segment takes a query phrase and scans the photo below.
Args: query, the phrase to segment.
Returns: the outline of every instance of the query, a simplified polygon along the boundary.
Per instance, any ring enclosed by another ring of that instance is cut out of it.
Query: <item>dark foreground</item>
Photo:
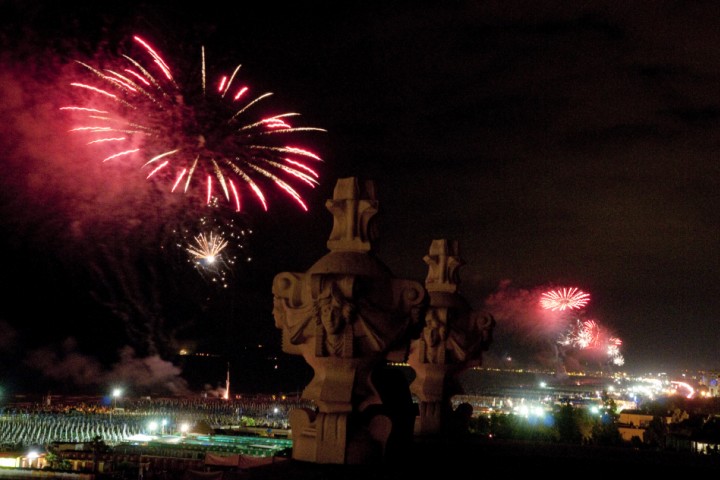
[[[513,443],[473,437],[454,441],[437,440],[416,442],[409,453],[401,458],[378,465],[349,466],[345,465],[322,465],[296,461],[291,459],[248,470],[238,476],[243,479],[292,480],[337,480],[400,479],[404,478],[448,480],[452,477],[471,475],[476,477],[485,474],[500,475],[504,478],[517,478],[516,475],[558,474],[564,477],[575,473],[585,477],[589,474],[616,475],[641,473],[644,479],[653,474],[676,474],[691,475],[720,473],[720,456],[696,455],[684,452],[635,450],[628,447],[602,447],[538,444]]]

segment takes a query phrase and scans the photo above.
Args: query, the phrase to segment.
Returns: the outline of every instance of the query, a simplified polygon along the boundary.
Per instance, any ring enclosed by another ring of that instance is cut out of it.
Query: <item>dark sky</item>
[[[2,54],[0,66],[1,151],[0,240],[5,256],[0,314],[0,379],[17,389],[61,384],[108,390],[111,382],[159,383],[181,390],[190,367],[173,365],[171,352],[185,345],[231,362],[238,388],[301,389],[307,372],[301,359],[280,352],[280,332],[273,327],[271,281],[276,272],[306,270],[324,254],[333,218],[324,206],[338,178],[353,176],[374,181],[380,206],[375,254],[399,277],[423,281],[428,270],[423,260],[433,239],[458,240],[462,261],[460,291],[476,309],[493,312],[499,324],[485,364],[548,365],[548,348],[557,339],[543,327],[536,303],[540,293],[555,287],[578,287],[592,296],[580,318],[595,320],[608,333],[622,340],[623,369],[631,372],[719,368],[717,324],[720,302],[719,253],[720,4],[712,1],[590,2],[302,2],[288,6],[253,4],[166,6],[135,1],[112,7],[101,2],[0,2]],[[150,38],[177,72],[197,70],[199,47],[205,45],[207,58],[230,69],[241,62],[241,76],[272,96],[283,111],[302,113],[300,123],[328,130],[299,136],[301,143],[319,153],[320,186],[301,190],[310,212],[276,192],[268,192],[268,213],[250,204],[243,215],[218,214],[251,232],[240,260],[229,273],[228,288],[217,288],[171,251],[177,227],[196,225],[200,215],[135,171],[110,168],[69,135],[61,112],[79,59],[94,64],[116,56],[134,33]],[[594,369],[603,361],[572,353],[579,368]],[[223,372],[207,380],[213,388]]]

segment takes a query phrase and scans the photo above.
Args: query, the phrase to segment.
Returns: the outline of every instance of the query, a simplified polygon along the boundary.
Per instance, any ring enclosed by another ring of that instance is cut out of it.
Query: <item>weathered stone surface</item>
[[[473,310],[465,299],[458,293],[459,279],[459,268],[464,264],[458,255],[458,243],[441,239],[432,241],[429,252],[424,258],[429,268],[425,283],[430,298],[429,305],[425,312],[424,327],[420,336],[412,341],[409,363],[417,375],[409,388],[420,399],[419,414],[414,432],[424,435],[441,433],[448,430],[451,417],[451,400],[453,395],[463,393],[456,377],[463,371],[482,364],[482,354],[491,344],[495,321],[493,317]]]
[[[394,427],[388,417],[379,411],[373,416],[369,407],[383,404],[381,396],[373,382],[373,372],[382,367],[390,360],[404,360],[409,350],[410,332],[419,319],[418,311],[426,302],[426,289],[418,282],[395,278],[387,267],[373,255],[371,242],[374,236],[372,221],[377,209],[373,182],[366,182],[361,186],[356,178],[338,179],[333,198],[325,204],[335,220],[327,245],[330,251],[304,273],[284,272],[274,277],[273,286],[275,326],[283,332],[283,352],[302,356],[315,372],[313,378],[303,391],[303,397],[314,401],[319,412],[298,411],[291,414],[294,458],[319,463],[366,463],[382,458],[386,443]]]

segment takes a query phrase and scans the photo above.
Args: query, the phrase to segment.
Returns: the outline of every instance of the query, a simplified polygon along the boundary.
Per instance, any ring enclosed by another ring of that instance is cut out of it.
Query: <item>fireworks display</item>
[[[624,359],[620,351],[622,341],[609,333],[608,329],[595,319],[584,318],[584,309],[589,303],[591,295],[575,287],[566,287],[552,290],[539,290],[535,299],[543,314],[543,323],[549,325],[548,334],[555,335],[554,342],[556,359],[558,368],[564,368],[563,362],[569,359],[571,354],[578,359],[583,358],[593,358],[603,364],[624,365]]]
[[[580,349],[596,348],[600,342],[600,336],[601,332],[599,326],[595,320],[584,320],[576,319],[559,338],[558,343],[562,345]]]
[[[542,294],[540,303],[543,308],[554,311],[576,310],[586,306],[590,299],[590,295],[582,291],[575,287],[548,291]]]
[[[309,210],[298,190],[298,185],[313,188],[318,184],[319,174],[309,165],[322,160],[315,152],[286,142],[288,135],[309,131],[326,131],[320,128],[295,126],[291,123],[299,113],[277,113],[246,120],[272,93],[253,94],[251,87],[239,81],[239,65],[228,74],[219,74],[209,85],[204,48],[199,49],[200,72],[186,83],[177,80],[169,63],[144,39],[136,36],[131,40],[136,56],[124,55],[102,67],[96,67],[84,62],[77,62],[90,79],[71,83],[72,90],[78,97],[78,103],[61,109],[72,114],[78,123],[70,132],[83,136],[104,162],[138,162],[147,173],[147,178],[165,181],[173,192],[195,193],[206,205],[219,197],[235,211],[243,210],[244,193],[250,193],[265,210],[269,209],[263,185],[272,185],[288,195],[304,210]]]
[[[607,341],[606,348],[606,352],[611,361],[615,365],[620,366],[624,365],[625,361],[624,356],[621,354],[620,347],[622,344],[622,340],[616,337],[610,336]]]
[[[233,268],[240,262],[247,263],[252,261],[252,256],[249,252],[248,243],[253,231],[242,218],[236,214],[230,214],[225,210],[219,208],[218,199],[213,199],[209,205],[205,207],[202,214],[198,220],[173,228],[171,245],[175,254],[180,256],[180,261],[186,261],[208,281],[224,288],[228,287]]]
[[[522,346],[522,350],[507,351],[497,360],[498,364],[508,365],[506,358],[513,358],[513,365],[518,368],[541,366],[554,369],[557,376],[561,377],[571,371],[581,371],[588,366],[594,365],[602,369],[615,366],[622,366],[625,361],[620,351],[623,343],[600,318],[586,315],[591,295],[576,288],[556,288],[546,285],[528,289],[515,287],[510,280],[500,282],[499,289],[487,298],[483,308],[495,316],[502,327],[499,331],[500,339],[509,339],[518,346]]]
[[[600,326],[596,320],[583,320],[576,318],[568,327],[558,339],[556,343],[566,349],[591,352],[599,355],[603,358],[607,358],[609,362],[620,367],[624,364],[624,358],[619,350],[623,342],[617,337],[609,335],[605,328]]]
[[[216,235],[211,231],[207,236],[203,233],[201,233],[195,237],[195,243],[187,248],[188,252],[195,258],[195,260],[204,264],[213,264],[217,261],[218,257],[226,246],[228,242],[218,235]]]

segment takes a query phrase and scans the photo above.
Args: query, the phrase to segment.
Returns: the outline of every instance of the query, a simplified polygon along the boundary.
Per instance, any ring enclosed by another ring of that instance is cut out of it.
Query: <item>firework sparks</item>
[[[186,245],[184,249],[189,255],[188,260],[203,278],[212,283],[224,288],[228,288],[228,275],[235,263],[236,257],[232,254],[228,248],[229,241],[223,238],[222,236],[211,231],[207,234],[203,232],[193,237],[193,241]]]
[[[211,232],[207,236],[203,233],[201,233],[194,238],[195,244],[188,247],[187,251],[193,256],[195,260],[204,262],[208,264],[212,264],[216,262],[217,258],[227,245],[228,241],[217,235]]]
[[[575,310],[582,308],[590,301],[590,295],[574,287],[571,288],[564,288],[557,290],[553,290],[543,293],[541,297],[540,304],[543,308],[554,311]]]
[[[624,357],[620,351],[620,347],[622,344],[622,340],[616,337],[609,337],[607,343],[607,354],[613,364],[620,366],[624,365],[625,361]]]
[[[583,322],[578,335],[578,346],[581,348],[591,348],[596,347],[600,339],[600,328],[594,320],[587,320]]]
[[[97,68],[82,62],[78,62],[90,75],[92,82],[71,82],[71,86],[84,97],[82,105],[62,107],[84,123],[70,130],[88,137],[88,144],[102,149],[103,162],[120,161],[124,158],[141,161],[142,167],[148,170],[147,178],[165,180],[171,185],[170,191],[190,192],[194,186],[204,193],[200,196],[207,205],[215,198],[224,198],[235,211],[241,211],[243,183],[267,211],[268,206],[261,182],[272,185],[288,195],[304,210],[309,210],[295,183],[314,188],[318,183],[319,174],[308,164],[322,160],[315,152],[282,141],[289,134],[310,131],[326,132],[322,128],[295,126],[290,122],[298,113],[273,114],[263,118],[245,121],[246,116],[273,93],[266,93],[253,97],[249,86],[241,84],[237,76],[240,66],[236,67],[231,75],[220,75],[215,88],[207,88],[207,73],[204,48],[200,50],[201,66],[200,78],[186,86],[177,80],[170,65],[155,48],[142,38],[135,36],[132,43],[138,51],[137,59],[125,54],[118,60],[115,68]]]
[[[611,363],[617,366],[624,365],[625,360],[620,351],[622,340],[614,336],[610,336],[605,328],[600,326],[595,320],[583,320],[576,318],[575,320],[558,339],[557,344],[560,346],[579,351],[593,351],[599,353]]]
[[[581,350],[589,348],[597,344],[600,333],[598,325],[594,320],[582,321],[580,319],[576,319],[561,336],[558,343],[562,345]]]
[[[178,223],[172,230],[169,243],[162,248],[167,248],[179,263],[189,263],[208,283],[224,288],[228,287],[238,265],[249,264],[253,260],[249,246],[250,237],[253,232],[248,223],[248,217],[234,213],[227,209],[220,208],[218,198],[213,198],[211,204],[202,208],[202,214],[188,222]]]

